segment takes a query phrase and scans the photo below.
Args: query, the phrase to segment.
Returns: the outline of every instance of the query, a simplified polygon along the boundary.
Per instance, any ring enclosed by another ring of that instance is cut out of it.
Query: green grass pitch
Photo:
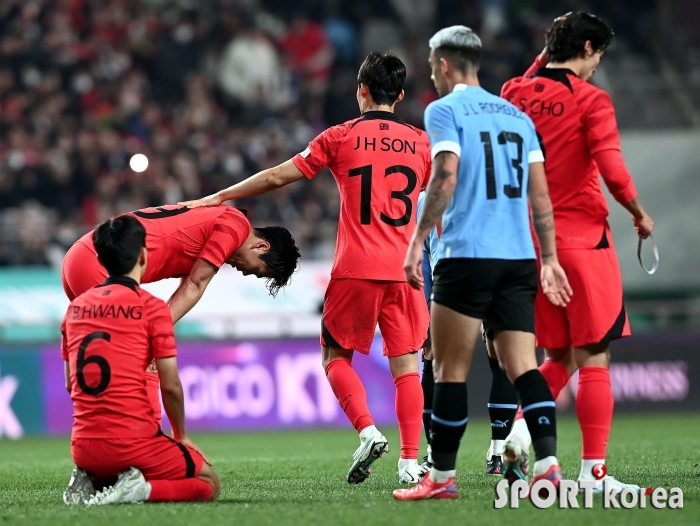
[[[223,488],[219,502],[191,504],[153,504],[87,508],[67,508],[60,499],[72,467],[67,439],[31,438],[15,442],[0,441],[0,525],[20,524],[58,526],[159,525],[342,525],[498,525],[573,526],[653,524],[675,526],[700,524],[700,414],[616,417],[609,447],[609,472],[620,479],[645,486],[680,487],[684,492],[684,509],[602,509],[602,500],[596,497],[593,510],[538,510],[525,500],[517,510],[494,510],[494,486],[498,479],[482,474],[490,432],[487,421],[471,421],[461,449],[458,467],[458,483],[462,498],[455,501],[395,502],[390,493],[396,486],[396,464],[399,450],[396,430],[384,430],[390,441],[391,452],[374,465],[372,476],[363,484],[350,487],[344,478],[358,440],[352,429],[311,431],[198,435],[194,437],[209,456],[222,480]],[[576,421],[568,417],[559,419],[559,456],[566,478],[576,478],[579,469],[580,435]]]

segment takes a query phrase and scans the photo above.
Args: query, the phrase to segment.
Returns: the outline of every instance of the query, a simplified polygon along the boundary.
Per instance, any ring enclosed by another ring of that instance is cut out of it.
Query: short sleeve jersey
[[[334,263],[331,274],[333,278],[348,278],[399,281],[406,281],[402,266],[411,236],[416,225],[415,212],[418,195],[429,179],[431,167],[428,141],[425,132],[403,122],[390,112],[368,111],[362,117],[328,129],[315,138],[304,151],[294,157],[293,162],[307,178],[312,178],[325,167],[330,168],[340,191],[340,214]]]
[[[147,208],[131,212],[144,226],[147,234],[146,243],[148,250],[148,263],[143,282],[148,283],[159,281],[163,279],[188,276],[197,258],[204,259],[219,269],[233,253],[241,247],[250,234],[251,228],[250,223],[243,212],[233,207],[224,205],[213,207],[190,208],[174,205],[166,205],[158,208]],[[94,251],[91,231],[80,240]]]
[[[620,150],[620,142],[613,105],[609,95],[599,88],[578,78],[572,70],[538,67],[531,74],[510,80],[503,86],[501,95],[530,116],[534,122],[541,138],[550,195],[553,204],[558,248],[594,248],[607,239],[604,234],[607,227],[608,206],[599,181],[600,171],[594,159],[596,154],[605,150]],[[626,173],[618,188],[610,188],[619,202],[628,202],[637,196],[632,178]]]
[[[71,303],[62,323],[62,357],[70,363],[70,392],[74,408],[73,438],[134,438],[155,436],[159,429],[145,387],[145,370],[152,360],[177,356],[171,313],[165,303],[139,287],[134,279],[123,277],[110,277],[102,284],[87,291]]]
[[[457,183],[454,194],[443,216],[441,236],[438,251],[438,258],[466,258],[515,260],[522,259],[534,259],[535,255],[530,229],[527,193],[530,163],[543,162],[543,156],[532,120],[513,105],[479,87],[458,84],[451,93],[432,103],[426,108],[425,123],[432,148],[433,157],[442,152],[451,152],[459,156]]]

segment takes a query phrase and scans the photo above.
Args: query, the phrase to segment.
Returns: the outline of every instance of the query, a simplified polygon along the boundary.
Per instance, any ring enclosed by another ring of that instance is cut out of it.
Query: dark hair
[[[610,26],[594,15],[588,13],[577,11],[556,20],[547,30],[545,34],[546,51],[549,62],[562,63],[580,56],[584,51],[586,41],[590,41],[594,52],[601,52],[611,45],[614,38],[614,33]]]
[[[380,105],[393,105],[399,96],[403,88],[406,76],[406,68],[402,61],[395,55],[390,52],[384,54],[374,51],[368,55],[360,67],[357,80],[359,84],[365,84],[368,88],[374,103]]]
[[[271,296],[275,297],[281,288],[289,284],[291,280],[292,275],[296,270],[298,261],[301,256],[300,252],[290,232],[285,228],[278,226],[270,226],[272,227],[254,228],[253,230],[255,235],[270,244],[270,249],[260,257],[265,263],[270,271],[270,275],[265,282]]]
[[[146,234],[145,228],[135,217],[128,215],[123,215],[112,219],[108,220],[99,225],[93,232],[93,242],[98,255],[101,262],[111,276],[118,276],[128,274],[135,266],[141,250],[145,246]]]

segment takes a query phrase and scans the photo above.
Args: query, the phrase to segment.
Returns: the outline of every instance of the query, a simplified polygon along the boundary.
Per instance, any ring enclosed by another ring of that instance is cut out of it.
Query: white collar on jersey
[[[459,83],[454,86],[453,91],[454,92],[466,90],[468,87],[468,85],[463,83]]]

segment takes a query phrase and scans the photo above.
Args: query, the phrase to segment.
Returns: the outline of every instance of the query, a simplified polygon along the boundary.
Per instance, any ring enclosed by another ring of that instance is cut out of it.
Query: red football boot
[[[455,477],[450,478],[446,483],[435,483],[427,474],[419,484],[407,489],[400,489],[394,490],[393,495],[395,499],[404,501],[413,500],[440,499],[457,499],[459,495],[456,484]]]
[[[530,485],[530,490],[534,483],[540,480],[549,480],[553,484],[557,491],[558,491],[560,481],[563,480],[563,476],[561,472],[560,466],[555,464],[551,466],[545,473],[537,476],[533,476]],[[540,490],[540,498],[545,498],[548,496],[544,490]]]

